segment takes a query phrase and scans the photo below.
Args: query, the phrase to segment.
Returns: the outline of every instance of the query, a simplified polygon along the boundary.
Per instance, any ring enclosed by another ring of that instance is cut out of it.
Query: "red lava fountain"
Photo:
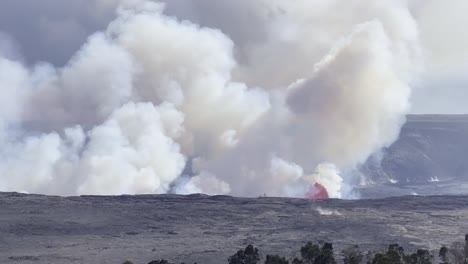
[[[315,183],[314,185],[310,187],[309,191],[305,194],[306,198],[317,200],[328,199],[329,197],[329,196],[328,192],[324,186],[318,183]]]

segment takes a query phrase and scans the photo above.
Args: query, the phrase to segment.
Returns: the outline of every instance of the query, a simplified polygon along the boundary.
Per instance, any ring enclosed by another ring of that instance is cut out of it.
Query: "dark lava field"
[[[129,259],[136,264],[162,258],[178,263],[184,261],[188,263],[211,264],[227,263],[227,258],[251,242],[260,249],[263,257],[270,253],[283,255],[289,258],[296,256],[301,245],[308,241],[333,241],[336,253],[350,245],[358,244],[364,250],[383,250],[388,244],[398,243],[409,249],[423,247],[433,250],[463,239],[468,230],[468,195],[468,150],[468,116],[409,116],[398,141],[381,153],[381,158],[373,157],[359,170],[369,180],[367,184],[356,188],[362,200],[329,200],[315,201],[303,199],[277,198],[237,198],[226,196],[191,195],[187,196],[167,195],[58,197],[12,193],[0,193],[0,263],[108,263],[119,264]]]
[[[436,196],[432,197],[412,196],[374,200],[326,200],[318,201],[284,198],[237,198],[226,196],[215,196],[193,195],[189,196],[161,195],[101,197],[94,196],[72,197],[56,197],[8,193],[2,193],[0,197],[0,263],[121,263],[129,258],[135,263],[145,263],[161,257],[177,262],[186,261],[210,264],[227,263],[227,258],[249,242],[255,244],[263,254],[278,253],[291,258],[306,241],[328,240],[333,242],[336,252],[348,245],[358,244],[365,249],[384,249],[389,243],[401,243],[405,248],[422,247],[437,249],[443,244],[449,245],[455,241],[463,241],[464,235],[468,230],[468,197],[458,196]]]

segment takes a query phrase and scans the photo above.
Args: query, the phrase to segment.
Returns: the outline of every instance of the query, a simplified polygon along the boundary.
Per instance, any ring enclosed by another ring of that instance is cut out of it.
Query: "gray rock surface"
[[[256,245],[264,256],[268,253],[277,253],[290,257],[294,257],[301,245],[308,241],[327,240],[333,242],[337,251],[348,245],[357,244],[366,249],[382,249],[390,243],[400,243],[407,248],[425,246],[437,250],[441,245],[463,240],[465,232],[468,232],[468,196],[442,196],[430,197],[412,196],[374,200],[334,200],[314,201],[302,199],[274,198],[237,198],[222,196],[193,195],[189,196],[156,195],[103,197],[57,197],[4,193],[0,195],[0,263],[120,263],[128,259],[136,263],[145,263],[158,258],[165,258],[176,262],[186,261],[210,264],[227,263],[226,258],[249,243]]]
[[[362,187],[360,191],[362,197],[385,197],[399,195],[420,194],[425,195],[448,194],[468,194],[468,115],[411,115],[402,129],[398,141],[378,155],[372,157],[362,166],[360,170],[372,184],[366,187]]]

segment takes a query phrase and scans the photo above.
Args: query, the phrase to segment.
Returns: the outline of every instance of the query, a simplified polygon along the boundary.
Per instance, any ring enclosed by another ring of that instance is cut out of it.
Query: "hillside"
[[[362,195],[372,197],[379,197],[393,195],[416,194],[453,194],[468,193],[468,164],[467,160],[468,146],[468,115],[410,115],[407,122],[402,129],[399,140],[390,147],[386,149],[378,156],[372,157],[361,169],[362,173],[366,175],[372,184],[369,188],[363,187],[361,191]],[[382,189],[387,190],[382,193]]]

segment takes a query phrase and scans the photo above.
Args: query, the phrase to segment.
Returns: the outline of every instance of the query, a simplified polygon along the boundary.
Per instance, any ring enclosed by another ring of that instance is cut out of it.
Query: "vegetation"
[[[229,264],[254,264],[258,263],[259,260],[260,262],[259,252],[257,248],[256,248],[252,245],[248,245],[244,250],[240,250],[235,254],[231,256],[228,260]]]
[[[266,257],[265,264],[289,264],[289,262],[286,258],[278,256],[279,255],[267,255]]]
[[[336,262],[334,256],[332,243],[322,242],[317,243],[319,244],[314,244],[311,242],[309,242],[301,248],[300,252],[302,259],[294,259],[293,262],[295,264],[335,264]]]
[[[260,260],[264,259],[264,264],[335,264],[339,263],[348,264],[436,264],[468,264],[468,235],[465,235],[465,243],[457,242],[448,247],[444,245],[439,249],[437,259],[426,249],[418,249],[412,253],[406,253],[403,247],[398,244],[391,244],[384,252],[362,252],[358,246],[352,246],[345,249],[337,256],[334,252],[333,244],[328,242],[321,241],[317,243],[309,242],[302,246],[297,254],[301,257],[296,257],[289,260],[285,257],[277,255],[268,255],[264,258],[262,258],[258,249],[252,245],[248,245],[243,249],[239,250],[233,255],[228,258],[228,264],[261,264]],[[150,261],[148,264],[174,264],[164,259]],[[133,264],[129,260],[122,264]]]
[[[364,254],[360,251],[359,246],[356,245],[348,248],[342,251],[343,261],[344,264],[357,264],[362,263],[362,262],[364,258]]]
[[[167,260],[163,259],[161,260],[155,260],[148,263],[149,264],[170,264]]]

